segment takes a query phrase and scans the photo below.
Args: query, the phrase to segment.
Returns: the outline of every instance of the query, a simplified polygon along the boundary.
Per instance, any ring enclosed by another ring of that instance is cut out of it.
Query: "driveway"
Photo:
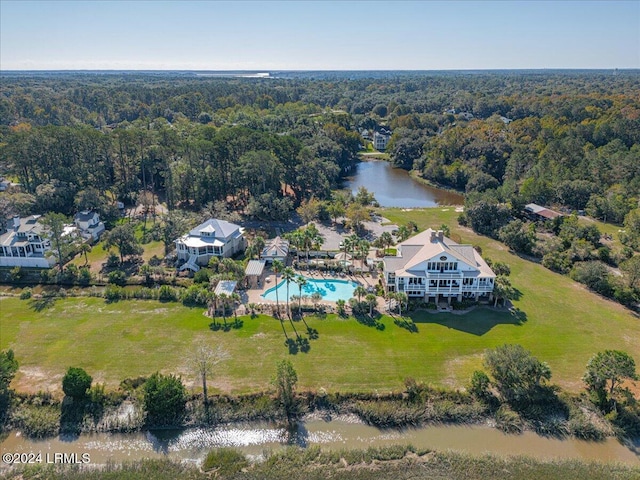
[[[321,249],[327,251],[334,251],[339,250],[339,243],[354,232],[343,227],[343,223],[344,219],[339,219],[339,224],[315,224],[324,239],[324,243]],[[380,216],[373,216],[371,221],[363,222],[365,234],[361,236],[371,242],[379,237],[382,233],[386,231],[390,233],[398,228],[397,225],[390,224],[382,226],[382,223],[387,223],[390,221]]]

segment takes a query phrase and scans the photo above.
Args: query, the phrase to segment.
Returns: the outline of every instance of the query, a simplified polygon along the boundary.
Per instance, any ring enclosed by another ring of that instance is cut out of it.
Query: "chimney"
[[[430,234],[430,241],[433,243],[435,241],[436,237],[436,232],[432,230]]]
[[[442,230],[438,230],[437,233],[437,237],[440,242],[442,242],[444,237],[443,232]]]
[[[20,224],[20,217],[18,216],[14,216],[13,219],[13,228],[17,230],[19,228]]]

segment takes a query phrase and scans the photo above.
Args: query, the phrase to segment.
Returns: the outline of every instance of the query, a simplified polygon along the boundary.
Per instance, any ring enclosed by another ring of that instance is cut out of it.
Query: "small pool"
[[[352,281],[335,279],[315,279],[305,278],[308,283],[302,287],[302,296],[309,296],[316,292],[320,292],[324,301],[330,301],[335,302],[341,299],[347,301],[353,297],[353,293],[358,284]],[[277,287],[272,287],[261,296],[267,300],[276,301],[276,289],[278,289],[278,301],[286,301],[287,287],[284,280],[279,283]],[[298,284],[293,281],[289,283],[289,297],[295,295],[299,295],[300,292]]]

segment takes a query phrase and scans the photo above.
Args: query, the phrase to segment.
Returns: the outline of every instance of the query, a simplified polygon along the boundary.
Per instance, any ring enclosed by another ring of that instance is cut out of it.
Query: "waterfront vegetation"
[[[525,457],[498,457],[490,455],[474,456],[455,452],[421,451],[411,446],[400,445],[362,450],[323,450],[318,447],[303,449],[293,447],[280,451],[268,453],[265,461],[249,463],[244,455],[231,449],[213,451],[204,462],[204,472],[196,467],[170,460],[146,460],[83,470],[74,467],[32,466],[13,470],[2,477],[8,480],[68,480],[95,480],[99,479],[120,480],[136,480],[140,479],[171,480],[178,478],[188,480],[223,478],[231,480],[266,480],[287,478],[293,480],[322,480],[329,478],[340,480],[382,480],[413,479],[482,480],[490,478],[499,478],[505,480],[536,480],[547,478],[558,480],[635,480],[640,473],[639,467],[572,460],[536,460]]]

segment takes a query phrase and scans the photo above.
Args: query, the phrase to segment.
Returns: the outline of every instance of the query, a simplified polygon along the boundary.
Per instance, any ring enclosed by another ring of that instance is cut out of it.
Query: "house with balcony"
[[[50,268],[56,261],[55,257],[49,254],[51,247],[50,241],[45,236],[45,227],[39,221],[41,215],[34,215],[27,218],[14,217],[1,227],[0,232],[0,267],[13,267]]]
[[[398,244],[396,255],[383,257],[383,274],[386,291],[391,292],[404,292],[411,299],[421,299],[425,301],[439,303],[445,301],[450,304],[453,298],[460,302],[463,298],[489,301],[492,297],[496,275],[478,253],[471,245],[461,245],[444,236],[443,231],[427,230]]]
[[[212,257],[230,257],[246,249],[246,242],[244,236],[244,229],[238,225],[222,220],[210,219],[196,227],[188,233],[175,241],[178,259],[185,262],[180,266],[179,270],[189,269],[197,272],[201,266],[206,266]]]
[[[74,216],[74,223],[78,230],[79,235],[86,240],[97,241],[102,233],[106,230],[104,224],[101,220],[98,213],[91,211],[81,211]]]
[[[373,145],[376,150],[380,151],[384,151],[392,135],[391,130],[384,127],[381,127],[380,129],[374,132],[373,137]]]

